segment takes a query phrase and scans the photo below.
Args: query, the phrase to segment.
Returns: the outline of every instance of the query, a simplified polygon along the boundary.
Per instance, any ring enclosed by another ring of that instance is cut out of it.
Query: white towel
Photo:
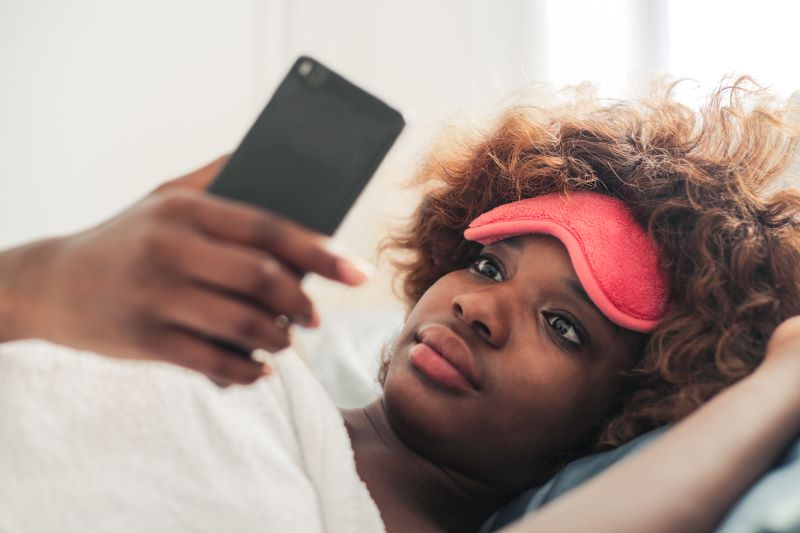
[[[218,388],[198,374],[166,364],[115,360],[38,341],[0,344],[0,532],[143,532],[295,531],[360,532],[385,531],[378,510],[356,471],[351,446],[340,414],[299,357],[289,350],[271,358],[278,373],[249,387]]]

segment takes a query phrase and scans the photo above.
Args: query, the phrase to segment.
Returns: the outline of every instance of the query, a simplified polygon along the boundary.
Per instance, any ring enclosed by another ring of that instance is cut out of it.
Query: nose
[[[495,348],[499,348],[507,342],[510,332],[508,312],[503,302],[501,291],[488,289],[474,291],[457,295],[452,299],[452,311],[455,316],[466,324],[481,338]]]

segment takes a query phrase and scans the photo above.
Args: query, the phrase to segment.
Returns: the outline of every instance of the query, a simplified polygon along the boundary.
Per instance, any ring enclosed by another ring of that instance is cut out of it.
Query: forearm
[[[709,532],[746,488],[766,470],[800,427],[800,357],[791,357],[775,361],[769,361],[752,375],[721,393],[646,449],[548,506],[509,530],[517,533],[538,531],[661,532]]]
[[[6,342],[29,337],[33,335],[33,330],[31,321],[34,317],[35,307],[31,301],[32,297],[31,290],[40,284],[36,274],[47,261],[55,244],[56,239],[48,239],[27,244],[0,252],[0,342]]]

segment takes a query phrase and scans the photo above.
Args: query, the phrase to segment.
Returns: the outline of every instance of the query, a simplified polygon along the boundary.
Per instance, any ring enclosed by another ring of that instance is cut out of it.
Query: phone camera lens
[[[310,68],[304,76],[303,73],[303,62],[298,69],[307,86],[313,89],[319,88],[324,85],[329,76],[329,72],[323,67],[321,65],[309,62],[310,64]]]
[[[308,60],[304,60],[299,64],[298,69],[298,73],[303,77],[307,77],[312,71],[314,67],[313,63]]]

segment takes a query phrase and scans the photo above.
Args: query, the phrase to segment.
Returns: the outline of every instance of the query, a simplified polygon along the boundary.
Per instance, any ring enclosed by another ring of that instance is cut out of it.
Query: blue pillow
[[[716,529],[716,533],[800,533],[800,439],[797,439],[777,464],[744,494]],[[544,505],[593,477],[621,459],[652,442],[669,428],[663,427],[645,434],[616,449],[577,460],[569,464],[543,486],[531,489],[513,500],[489,518],[480,529],[480,533],[487,533],[496,531],[531,512],[535,512]]]

